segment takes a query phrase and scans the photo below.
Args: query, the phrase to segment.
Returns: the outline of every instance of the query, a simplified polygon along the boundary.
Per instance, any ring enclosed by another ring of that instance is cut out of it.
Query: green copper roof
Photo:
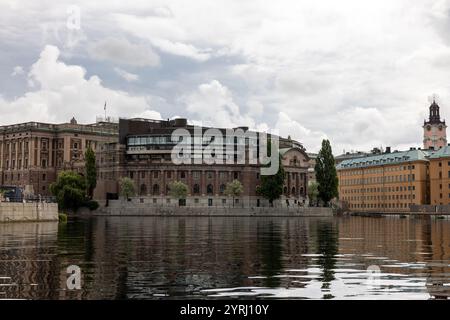
[[[405,151],[372,155],[360,158],[349,159],[343,161],[337,165],[337,169],[343,169],[360,168],[400,163],[422,160],[424,161],[428,161],[428,157],[433,154],[433,151],[425,150],[408,150],[410,151]]]
[[[450,146],[447,145],[434,152],[429,158],[432,159],[441,158],[450,157]]]

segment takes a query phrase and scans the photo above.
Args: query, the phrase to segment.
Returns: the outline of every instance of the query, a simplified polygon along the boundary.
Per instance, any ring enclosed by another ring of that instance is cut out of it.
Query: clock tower
[[[424,149],[432,149],[437,150],[447,145],[446,131],[447,125],[446,127],[445,120],[441,122],[439,110],[439,105],[433,99],[433,103],[429,106],[429,117],[428,121],[425,120],[423,125],[424,133],[424,137],[423,141]]]

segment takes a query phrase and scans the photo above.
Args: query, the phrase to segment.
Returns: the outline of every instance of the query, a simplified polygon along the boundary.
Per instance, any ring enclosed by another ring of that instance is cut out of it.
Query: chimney
[[[391,147],[389,146],[387,147],[386,148],[385,153],[387,154],[391,153]]]

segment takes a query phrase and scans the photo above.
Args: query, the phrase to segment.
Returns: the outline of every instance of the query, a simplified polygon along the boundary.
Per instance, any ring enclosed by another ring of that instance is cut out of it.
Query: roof
[[[427,150],[409,150],[405,151],[372,155],[360,158],[348,159],[343,161],[337,165],[337,169],[343,169],[360,168],[376,166],[384,165],[389,164],[402,163],[414,161],[428,161],[428,157],[433,154],[433,151]]]
[[[302,149],[298,147],[291,147],[289,148],[280,148],[279,151],[280,155],[283,156],[288,152],[292,150],[296,150],[302,153],[306,156],[307,159],[305,160],[309,160],[310,158],[308,154]]]
[[[450,157],[450,146],[447,145],[434,152],[429,158],[431,159],[435,159],[440,158]]]

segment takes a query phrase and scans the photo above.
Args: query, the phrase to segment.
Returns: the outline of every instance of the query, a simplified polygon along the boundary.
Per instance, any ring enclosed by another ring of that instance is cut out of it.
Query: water
[[[72,220],[63,226],[53,223],[16,223],[0,224],[0,298],[65,299],[156,299],[179,298],[273,298],[318,299],[430,299],[430,292],[442,292],[450,294],[450,220],[352,217],[317,218],[263,218],[151,217],[99,218]],[[82,271],[82,290],[66,290],[67,269],[68,265],[78,265]]]

